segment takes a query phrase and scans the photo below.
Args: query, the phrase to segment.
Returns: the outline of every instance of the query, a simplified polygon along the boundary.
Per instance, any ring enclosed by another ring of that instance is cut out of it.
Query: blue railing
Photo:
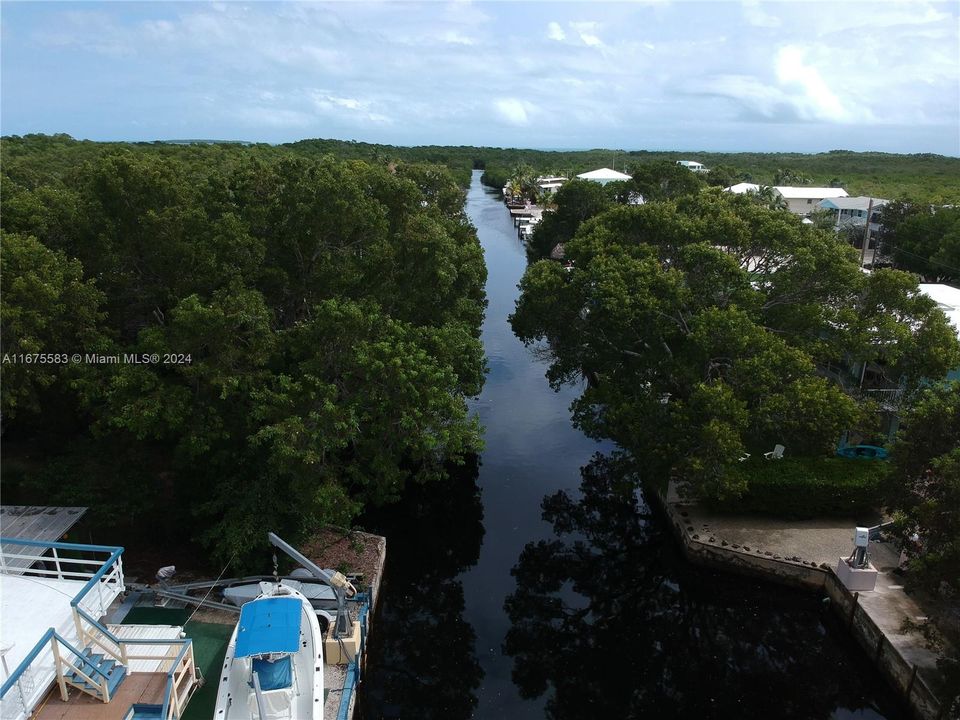
[[[348,664],[340,701],[338,708],[337,720],[349,720],[350,703],[354,691],[360,679],[361,671],[361,663],[365,650],[365,642],[368,624],[368,616],[370,605],[370,595],[366,593],[359,593],[351,600],[361,603],[357,621],[360,625],[360,644],[355,657]]]
[[[50,628],[44,634],[40,640],[21,662],[0,688],[0,698],[6,695],[23,673],[36,658],[50,640],[56,633],[54,629]]]
[[[87,581],[81,589],[74,597],[71,602],[71,607],[76,607],[86,594],[103,577],[122,555],[124,548],[121,547],[41,541],[24,540],[9,538],[0,538],[0,544],[5,545],[36,547],[47,549],[59,549],[83,552],[105,552],[110,553],[108,559],[103,562],[100,567]],[[69,557],[58,560],[61,562],[70,563]]]
[[[81,589],[71,600],[71,608],[89,618],[82,610],[79,605],[86,595],[111,569],[117,562],[123,551],[122,547],[26,540],[0,537],[0,545],[43,548],[37,556],[50,549],[83,552],[97,552],[110,553],[108,557],[86,582]],[[0,690],[0,698],[4,697],[11,687],[17,684],[23,674],[47,646],[53,636],[77,656],[83,657],[78,651],[51,627],[44,634],[40,640],[11,674]],[[77,560],[69,558],[55,558],[55,562],[67,564]],[[107,677],[102,671],[94,667],[97,672]],[[44,560],[39,557],[36,561]],[[98,623],[94,623],[101,629]]]
[[[178,645],[182,646],[167,675],[167,685],[162,717],[167,718],[173,693],[176,671],[193,642],[188,638],[152,639],[128,639],[118,637],[80,606],[86,596],[117,564],[124,550],[123,547],[24,540],[0,538],[0,544],[44,548],[37,556],[50,549],[89,552],[109,553],[108,558],[94,571],[71,601],[70,606],[76,614],[120,649],[121,656],[125,653],[122,647],[130,645]],[[15,686],[23,674],[54,638],[76,656],[83,658],[83,654],[54,630],[50,628],[4,683],[0,692],[0,698],[6,695],[9,689]],[[77,561],[71,558],[53,558],[56,562],[66,564]],[[100,668],[90,665],[91,669],[104,678],[109,677]]]
[[[123,655],[123,646],[128,645],[183,645],[167,673],[167,683],[161,718],[165,720],[168,716],[169,704],[174,688],[174,677],[177,669],[193,641],[188,638],[151,639],[150,638],[134,639],[120,638],[88,614],[77,605],[74,610],[93,627],[121,649]]]
[[[41,651],[45,649],[52,639],[56,640],[73,654],[82,660],[84,659],[83,653],[76,648],[51,627],[44,634],[28,655],[24,658],[0,689],[0,699],[16,684],[20,677],[37,657]],[[92,664],[83,667],[84,672],[89,668],[107,680],[108,676],[102,669]]]
[[[176,671],[189,647],[189,644],[184,644],[167,675],[167,685],[164,700],[162,707],[161,716],[162,720],[167,720],[170,703],[174,689],[174,680]]]

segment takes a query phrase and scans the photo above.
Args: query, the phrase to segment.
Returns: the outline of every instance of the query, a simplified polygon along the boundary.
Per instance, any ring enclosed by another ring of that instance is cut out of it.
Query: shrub
[[[716,509],[728,512],[747,512],[794,518],[807,518],[829,516],[853,516],[875,510],[881,503],[885,479],[890,467],[885,462],[836,458],[784,458],[779,461],[753,458],[738,465],[729,471],[735,484],[746,484],[747,490],[741,497],[715,503]]]

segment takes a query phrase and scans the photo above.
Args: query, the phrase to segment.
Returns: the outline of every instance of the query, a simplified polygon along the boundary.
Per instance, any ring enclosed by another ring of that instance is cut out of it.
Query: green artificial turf
[[[183,626],[186,634],[193,642],[194,657],[196,665],[205,680],[204,685],[196,691],[181,720],[210,720],[213,716],[217,694],[219,673],[230,637],[233,630],[233,625],[187,621],[192,611],[188,609],[173,609],[146,607],[135,607],[129,612],[124,620],[124,624],[145,624]]]

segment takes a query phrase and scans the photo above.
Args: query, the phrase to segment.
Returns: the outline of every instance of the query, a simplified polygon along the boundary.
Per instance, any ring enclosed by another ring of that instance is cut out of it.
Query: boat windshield
[[[286,655],[275,661],[267,659],[255,658],[252,663],[252,671],[257,673],[261,691],[268,691],[292,687],[292,670],[291,655]]]

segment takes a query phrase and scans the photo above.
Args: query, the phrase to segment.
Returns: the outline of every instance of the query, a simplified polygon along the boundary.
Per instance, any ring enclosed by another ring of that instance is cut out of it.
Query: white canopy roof
[[[749,192],[759,192],[760,185],[753,183],[745,182],[741,182],[726,188],[725,191],[734,193],[735,194],[743,194]]]
[[[605,167],[600,169],[584,173],[577,175],[577,178],[597,181],[606,180],[610,181],[615,180],[631,180],[631,176]]]
[[[844,189],[840,188],[797,187],[789,186],[777,186],[773,189],[786,199],[818,199],[847,197],[848,193]]]

